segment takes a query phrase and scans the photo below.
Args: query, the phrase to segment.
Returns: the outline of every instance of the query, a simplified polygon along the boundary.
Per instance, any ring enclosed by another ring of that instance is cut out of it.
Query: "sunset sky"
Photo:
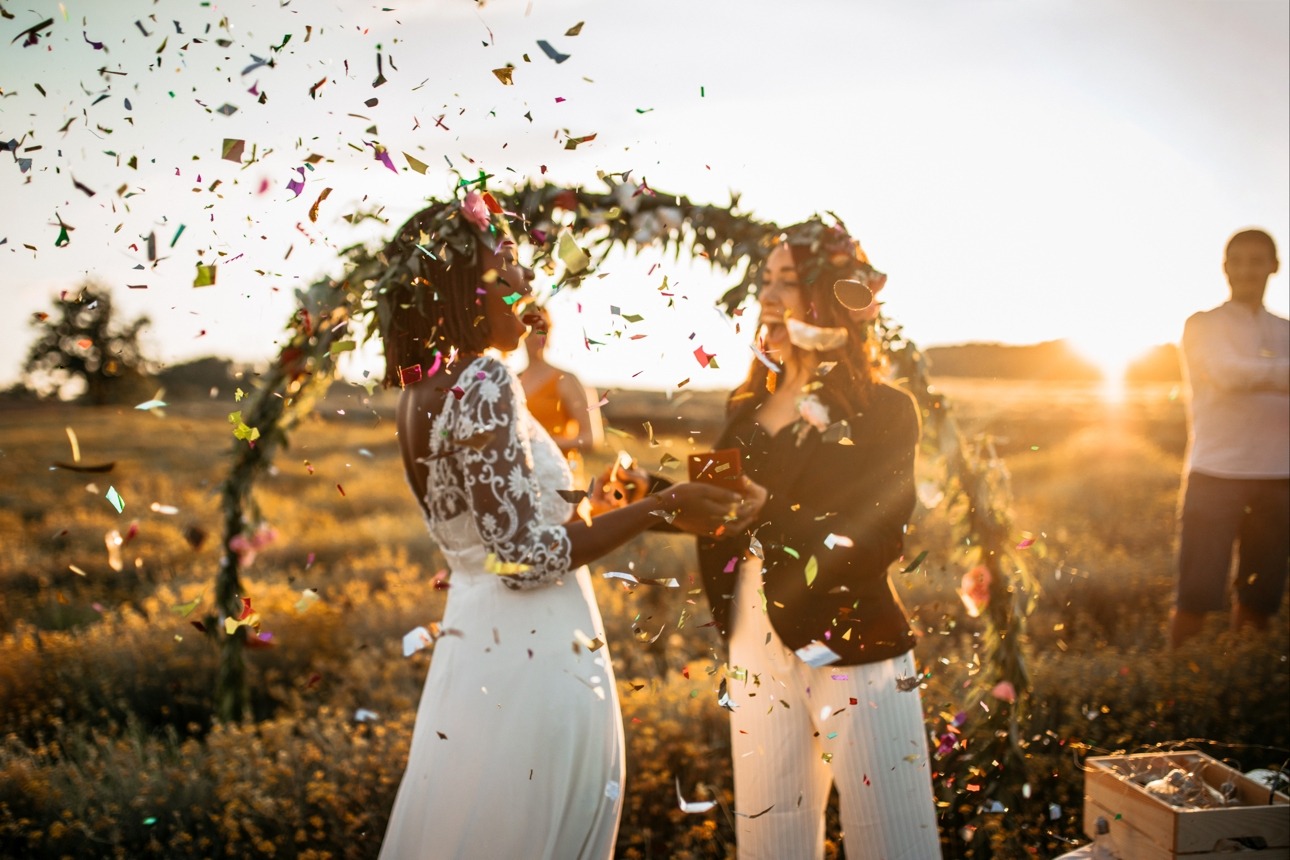
[[[387,0],[388,4],[301,0],[0,2],[0,142],[17,141],[14,152],[0,152],[0,260],[6,311],[0,318],[0,385],[16,379],[32,335],[28,320],[88,276],[110,285],[127,315],[149,315],[148,351],[168,364],[207,354],[267,360],[292,309],[292,290],[335,268],[336,248],[386,237],[426,199],[449,194],[457,172],[495,174],[492,188],[534,177],[597,188],[596,172],[627,172],[657,188],[724,205],[733,190],[757,217],[787,224],[829,209],[841,215],[888,279],[886,309],[920,345],[1069,338],[1094,359],[1113,364],[1178,336],[1187,315],[1225,300],[1221,247],[1231,232],[1253,224],[1270,230],[1285,255],[1290,236],[1290,6],[1283,1],[1098,0],[975,2],[705,0],[595,3],[576,0]],[[727,387],[748,367],[747,341],[711,305],[732,281],[696,264],[644,257],[610,260],[603,280],[554,298],[553,359],[601,385]],[[644,316],[638,341],[611,337],[610,305]],[[354,230],[342,218],[363,206],[381,206],[389,224]],[[1290,302],[1284,271],[1271,281],[1266,304],[1284,316]],[[691,355],[696,342],[718,356],[721,370],[701,370]],[[192,287],[198,262],[219,265],[215,286]],[[247,141],[240,164],[220,158],[224,138]],[[664,272],[682,299],[669,309],[656,293]],[[373,157],[374,142],[389,149],[397,174]],[[504,86],[491,70],[514,64],[513,86]],[[51,18],[32,46],[18,34]],[[430,166],[424,175],[410,170],[404,152]],[[595,140],[567,151],[564,140],[593,134]],[[157,263],[145,253],[148,234],[155,235]],[[607,343],[588,355],[582,335]],[[537,40],[569,58],[556,64]],[[331,187],[313,223],[308,210]],[[374,88],[379,54],[386,82]],[[57,248],[61,219],[70,241]]]

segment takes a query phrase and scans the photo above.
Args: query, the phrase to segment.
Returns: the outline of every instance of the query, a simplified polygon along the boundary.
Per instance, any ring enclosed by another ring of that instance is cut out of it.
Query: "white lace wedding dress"
[[[528,412],[519,382],[499,360],[482,356],[466,367],[433,425],[425,497],[429,527],[452,569],[446,609],[417,715],[408,761],[379,856],[384,860],[419,858],[530,858],[606,860],[612,856],[621,806],[623,735],[615,682],[587,569],[569,570],[570,542],[564,526],[573,509],[556,491],[571,488],[571,474],[557,446]],[[504,564],[525,565],[524,571],[504,576],[490,571],[489,553]]]

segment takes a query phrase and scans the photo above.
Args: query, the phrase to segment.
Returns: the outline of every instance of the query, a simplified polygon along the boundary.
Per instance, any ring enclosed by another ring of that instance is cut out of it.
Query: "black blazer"
[[[829,440],[815,428],[802,434],[802,422],[786,427],[771,440],[763,463],[750,463],[745,450],[745,471],[771,494],[757,521],[764,523],[755,534],[763,547],[767,609],[771,625],[786,646],[795,651],[817,639],[842,656],[834,665],[855,665],[880,661],[905,653],[913,647],[913,635],[886,573],[890,564],[902,555],[904,529],[915,505],[914,464],[920,427],[914,398],[899,389],[879,383],[860,412],[848,417],[851,445]],[[728,574],[731,558],[741,558],[749,545],[747,534],[718,539],[699,539],[699,559],[703,582],[717,628],[726,638],[738,561]],[[737,447],[739,427],[749,427],[755,404],[749,403],[731,415],[717,447]],[[836,542],[831,550],[825,542],[830,534],[850,539],[852,547]],[[806,580],[813,557],[814,579]]]

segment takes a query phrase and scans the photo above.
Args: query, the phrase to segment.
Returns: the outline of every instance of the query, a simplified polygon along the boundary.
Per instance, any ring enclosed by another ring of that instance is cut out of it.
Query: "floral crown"
[[[798,263],[798,273],[804,284],[831,292],[843,306],[853,311],[860,311],[870,306],[874,294],[885,284],[886,275],[873,267],[858,241],[848,231],[845,224],[836,214],[829,212],[833,223],[827,223],[819,216],[789,227],[773,239],[773,244],[786,244],[793,248],[803,250],[805,259]]]

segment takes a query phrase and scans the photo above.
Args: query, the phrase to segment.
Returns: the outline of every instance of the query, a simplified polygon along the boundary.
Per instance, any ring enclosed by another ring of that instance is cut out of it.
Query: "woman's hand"
[[[635,460],[624,452],[620,452],[614,463],[598,478],[591,498],[594,515],[623,507],[646,497],[650,484],[650,476],[638,467]]]
[[[741,475],[735,489],[742,495],[735,512],[735,519],[725,524],[724,534],[736,534],[741,533],[753,525],[768,500],[769,494],[766,488],[749,479],[746,475]]]
[[[674,515],[671,522],[676,528],[698,535],[714,535],[728,522],[738,516],[739,505],[745,499],[736,491],[707,482],[687,482],[674,485],[654,495],[659,501],[658,507]]]

